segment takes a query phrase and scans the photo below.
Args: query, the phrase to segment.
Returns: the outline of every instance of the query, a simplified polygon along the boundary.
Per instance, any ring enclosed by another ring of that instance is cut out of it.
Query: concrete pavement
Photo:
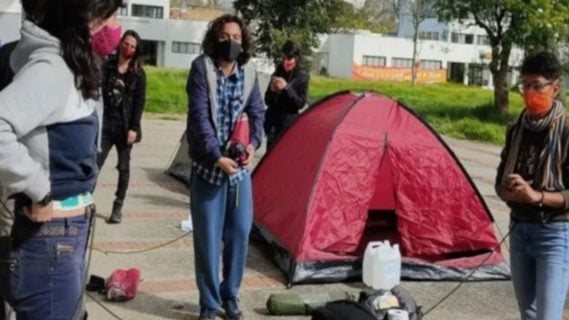
[[[154,117],[145,117],[143,124],[143,142],[133,148],[132,155],[131,182],[125,206],[123,223],[119,225],[108,225],[103,221],[110,213],[117,179],[115,151],[112,151],[101,174],[95,196],[100,216],[97,220],[94,245],[99,250],[92,253],[91,273],[106,277],[116,268],[139,267],[143,278],[136,300],[124,303],[108,303],[95,293],[94,297],[122,319],[196,319],[198,310],[198,294],[194,277],[192,240],[191,236],[156,250],[137,254],[106,254],[99,251],[122,251],[143,250],[183,235],[179,227],[180,221],[187,218],[189,201],[185,186],[163,174],[184,129],[185,120],[161,120]],[[320,285],[298,285],[287,291],[282,274],[273,263],[256,245],[251,244],[241,296],[242,305],[247,319],[309,319],[309,317],[283,317],[269,316],[265,307],[265,303],[270,294],[287,292],[304,293],[328,291],[344,291],[357,292],[362,288],[359,282]],[[453,295],[426,318],[436,320],[495,320],[518,319],[510,281],[488,282],[466,283]],[[448,143],[461,160],[485,198],[497,222],[498,236],[507,230],[507,212],[505,207],[494,194],[493,185],[500,147],[447,138]],[[455,282],[405,282],[404,286],[411,291],[420,305],[427,309],[458,284]],[[87,305],[91,320],[116,319],[90,298]]]

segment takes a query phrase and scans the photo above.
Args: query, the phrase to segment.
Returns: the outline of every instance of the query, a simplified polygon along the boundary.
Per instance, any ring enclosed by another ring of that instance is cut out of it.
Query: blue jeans
[[[510,227],[510,249],[513,284],[522,320],[562,320],[565,301],[569,284],[569,222],[535,223],[511,222]]]
[[[75,319],[80,316],[82,309],[81,302],[84,284],[85,272],[85,253],[90,224],[90,214],[69,218],[58,218],[42,224],[32,222],[24,216],[18,217],[13,228],[12,249],[9,259],[4,259],[2,269],[10,272],[0,272],[0,282],[4,283],[7,288],[4,292],[15,312],[18,320],[68,320]]]
[[[191,179],[190,188],[191,215],[194,228],[193,233],[194,243],[196,280],[200,295],[200,305],[202,309],[213,310],[219,309],[221,302],[237,297],[244,272],[247,254],[249,233],[251,229],[253,216],[251,178],[248,173],[237,186],[230,186],[227,178],[222,186],[209,183],[199,176],[194,174]],[[223,281],[220,285],[219,272],[219,258],[223,246],[223,268],[222,273]]]

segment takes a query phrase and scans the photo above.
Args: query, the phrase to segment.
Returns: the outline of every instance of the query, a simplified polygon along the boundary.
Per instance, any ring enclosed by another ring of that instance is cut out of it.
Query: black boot
[[[122,214],[121,209],[122,211],[123,201],[118,199],[114,201],[111,215],[108,221],[108,223],[112,224],[116,224],[121,223],[122,218]]]

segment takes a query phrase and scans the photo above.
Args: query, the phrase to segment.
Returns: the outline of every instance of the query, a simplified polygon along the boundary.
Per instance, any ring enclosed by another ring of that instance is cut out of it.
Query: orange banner
[[[412,75],[411,68],[402,68],[380,67],[363,66],[357,64],[353,64],[352,71],[352,79],[365,80],[392,81],[411,81]],[[433,70],[429,69],[418,69],[417,78],[417,83],[441,83],[447,81],[447,73],[446,69]]]

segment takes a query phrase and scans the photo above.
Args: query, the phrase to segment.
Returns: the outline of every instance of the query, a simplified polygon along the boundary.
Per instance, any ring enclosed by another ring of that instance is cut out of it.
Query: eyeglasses
[[[532,83],[524,84],[520,84],[518,87],[519,92],[522,93],[532,90],[536,92],[543,92],[545,88],[553,84],[553,82],[547,82],[543,83],[539,82],[534,82]]]

